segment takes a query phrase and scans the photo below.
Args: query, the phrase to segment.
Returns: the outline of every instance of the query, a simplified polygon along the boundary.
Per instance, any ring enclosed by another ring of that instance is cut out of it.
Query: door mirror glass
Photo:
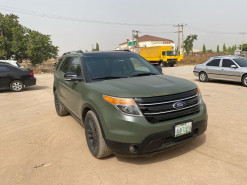
[[[82,78],[77,76],[78,75],[74,72],[68,72],[64,74],[64,77],[65,81],[82,81]]]
[[[237,68],[237,66],[235,65],[231,65],[231,68]]]

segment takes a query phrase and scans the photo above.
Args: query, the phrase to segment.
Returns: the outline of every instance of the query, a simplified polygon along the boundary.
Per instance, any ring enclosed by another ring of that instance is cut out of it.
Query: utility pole
[[[179,23],[178,25],[174,25],[174,27],[178,27],[178,31],[174,33],[178,33],[178,46],[177,44],[178,50],[178,55],[180,55],[180,46],[181,48],[180,41],[180,33],[183,31],[180,31],[180,29],[181,25]]]
[[[134,30],[132,30],[132,40],[133,52],[135,52],[134,39],[136,39],[136,44],[137,52],[139,55],[139,35],[140,31]]]
[[[182,51],[184,55],[184,26],[188,25],[187,24],[183,24],[181,25],[182,29]]]

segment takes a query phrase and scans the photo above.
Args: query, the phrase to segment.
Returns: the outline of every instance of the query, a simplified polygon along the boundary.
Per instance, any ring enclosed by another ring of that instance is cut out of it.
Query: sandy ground
[[[37,86],[29,88],[19,93],[14,93],[7,91],[0,91],[0,185],[13,185],[17,184],[28,185],[47,185],[51,184],[64,185],[90,184],[95,185],[150,184],[154,185],[173,184],[239,184],[247,184],[247,119],[246,115],[247,105],[247,88],[243,87],[239,83],[223,82],[215,81],[201,84],[192,74],[193,66],[185,66],[186,67],[163,68],[165,74],[182,77],[193,81],[199,86],[203,94],[203,98],[207,105],[209,117],[208,129],[206,133],[184,146],[149,158],[124,158],[112,156],[102,160],[95,159],[89,152],[84,135],[84,129],[72,116],[58,117],[54,108],[52,89],[53,75],[36,75],[38,81]]]

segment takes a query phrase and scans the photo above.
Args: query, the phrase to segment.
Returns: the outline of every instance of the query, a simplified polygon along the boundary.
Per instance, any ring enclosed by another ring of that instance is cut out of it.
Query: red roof
[[[164,38],[152,36],[150,35],[144,35],[140,37],[139,38],[139,42],[150,41],[165,41],[174,42],[172,40]],[[119,45],[124,44],[128,42],[126,42],[122,43]]]

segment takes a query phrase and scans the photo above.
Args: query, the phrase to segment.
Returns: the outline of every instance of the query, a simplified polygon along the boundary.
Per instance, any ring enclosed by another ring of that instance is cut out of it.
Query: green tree
[[[217,46],[217,53],[219,54],[220,53],[219,46],[218,44]]]
[[[29,31],[28,35],[27,35],[25,40],[26,44],[26,54],[30,61],[31,61],[32,65],[39,64],[40,64],[49,59],[52,58],[56,57],[56,56],[58,52],[58,48],[57,46],[53,46],[49,35],[44,35],[36,31]]]
[[[202,52],[205,54],[207,52],[205,44],[203,44],[203,47]]]
[[[99,45],[100,44],[96,43],[96,46],[95,49],[92,45],[92,51],[99,51]]]
[[[226,53],[227,51],[225,43],[223,45],[223,52]]]
[[[232,47],[229,46],[227,50],[228,53],[232,53]]]
[[[39,60],[43,59],[46,60],[53,56],[57,55],[58,47],[52,45],[50,40],[50,36],[41,34],[41,33],[33,31],[21,25],[18,21],[19,17],[13,14],[8,14],[4,15],[0,13],[0,58],[4,59],[8,59],[13,58],[16,60],[30,59],[33,64],[44,62]],[[35,52],[35,46],[38,51]],[[37,61],[33,59],[37,59]]]
[[[242,51],[247,51],[247,43],[246,43],[244,44],[243,44],[241,48],[242,48]]]
[[[197,41],[198,35],[195,35],[191,34],[190,36],[189,34],[184,42],[184,47],[186,50],[187,55],[191,52],[193,52],[193,44],[196,39]]]

